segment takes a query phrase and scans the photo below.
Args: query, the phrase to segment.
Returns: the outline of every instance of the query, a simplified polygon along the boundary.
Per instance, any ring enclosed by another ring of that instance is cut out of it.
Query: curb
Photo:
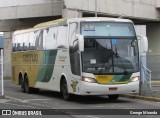
[[[160,83],[160,81],[151,81],[151,83]]]
[[[126,94],[121,96],[124,97],[134,99],[138,99],[145,100],[149,101],[160,102],[160,98],[156,97],[144,96],[136,95],[132,95]]]

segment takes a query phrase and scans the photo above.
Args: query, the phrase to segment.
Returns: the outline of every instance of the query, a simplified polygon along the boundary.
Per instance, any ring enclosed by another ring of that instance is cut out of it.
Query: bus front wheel
[[[68,93],[68,88],[66,79],[63,79],[61,85],[61,92],[64,100],[68,101],[71,100],[71,95],[72,94]]]
[[[118,99],[120,95],[108,95],[109,100],[117,100]]]

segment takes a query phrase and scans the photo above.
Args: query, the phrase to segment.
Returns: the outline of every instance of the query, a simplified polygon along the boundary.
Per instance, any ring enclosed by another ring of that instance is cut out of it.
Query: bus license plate
[[[109,91],[117,91],[117,88],[115,87],[113,88],[109,88]]]

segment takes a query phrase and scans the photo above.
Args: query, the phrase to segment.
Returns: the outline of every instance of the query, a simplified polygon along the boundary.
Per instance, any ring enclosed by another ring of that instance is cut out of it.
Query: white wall
[[[149,54],[152,55],[160,55],[160,23],[151,23],[147,25],[147,35],[149,43]]]
[[[40,17],[53,16],[62,15],[62,1],[60,0],[0,0],[0,20],[12,19],[27,18],[36,17]]]
[[[138,35],[145,36],[146,36],[146,25],[135,25],[136,34]]]
[[[27,5],[42,4],[47,3],[50,3],[54,0],[0,0],[0,7],[11,7],[12,6],[13,7],[14,6]]]
[[[21,18],[34,17],[39,17],[48,16],[61,15],[62,13],[63,0],[0,0],[0,20],[7,19]],[[97,0],[97,8],[98,12],[106,14],[119,16],[123,14],[130,17],[135,17],[147,19],[152,19],[156,20],[159,15],[159,12],[157,12],[156,7],[159,2],[158,0]],[[94,12],[95,10],[95,0],[64,0],[65,5],[68,9],[84,11],[89,12]]]
[[[159,8],[160,8],[160,0],[156,0],[156,7]]]
[[[97,0],[97,5],[98,12],[113,15],[120,15],[125,14],[127,16],[143,18],[150,19],[157,19],[156,2],[156,0]],[[91,12],[95,11],[95,0],[65,0],[65,5],[70,9],[75,9],[87,11],[91,11]]]

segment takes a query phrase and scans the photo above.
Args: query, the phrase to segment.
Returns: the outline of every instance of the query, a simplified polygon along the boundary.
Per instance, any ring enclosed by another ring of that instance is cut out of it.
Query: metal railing
[[[146,58],[146,64],[148,68],[152,71],[152,78],[151,79],[155,81],[160,81],[160,55],[147,55]]]
[[[150,70],[145,66],[144,65],[141,61],[140,66],[141,64],[141,86],[140,84],[141,88],[143,85],[147,85],[146,86],[148,89],[145,90],[148,91],[144,93],[149,93],[152,97],[152,92],[151,83],[151,79],[152,75],[151,74],[151,70]],[[149,91],[147,90],[149,89]],[[140,93],[141,93],[141,92],[140,91]]]

